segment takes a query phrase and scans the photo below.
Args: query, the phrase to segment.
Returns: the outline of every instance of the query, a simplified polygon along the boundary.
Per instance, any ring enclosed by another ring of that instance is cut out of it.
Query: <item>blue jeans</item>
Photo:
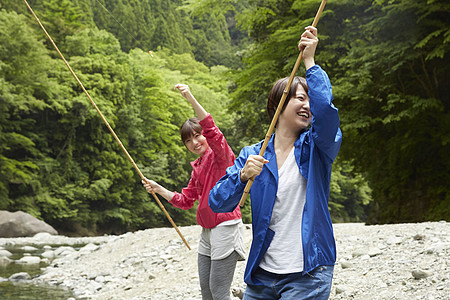
[[[247,285],[244,295],[243,300],[255,300],[284,299],[295,299],[301,300],[312,299],[325,300],[329,298],[331,289],[334,266],[319,266],[311,272],[302,275],[302,273],[280,274],[275,274],[258,268],[255,274],[256,279],[263,283],[263,285]]]

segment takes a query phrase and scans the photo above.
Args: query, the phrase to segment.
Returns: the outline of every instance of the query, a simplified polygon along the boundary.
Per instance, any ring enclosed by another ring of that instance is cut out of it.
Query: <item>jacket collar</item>
[[[275,133],[273,133],[270,139],[265,152],[263,156],[270,162],[264,166],[267,167],[274,177],[278,184],[278,172],[276,156],[274,147],[274,143]],[[306,135],[307,130],[303,130],[299,135],[294,143],[295,150],[294,151],[297,163],[300,168],[301,147],[307,137],[307,133]],[[260,149],[261,147],[263,142],[260,142]],[[308,140],[305,141],[308,143]]]
[[[265,165],[267,167],[274,177],[278,184],[278,172],[276,156],[274,146],[274,141],[275,133],[273,133],[270,139],[265,152],[263,156],[270,162]]]

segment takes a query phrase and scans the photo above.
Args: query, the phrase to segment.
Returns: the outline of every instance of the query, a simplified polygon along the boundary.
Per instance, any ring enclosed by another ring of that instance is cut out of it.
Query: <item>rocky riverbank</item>
[[[7,247],[14,245],[47,248],[40,256],[26,255],[28,261],[46,260],[50,263],[41,276],[25,279],[40,284],[49,284],[70,289],[77,299],[132,299],[136,300],[165,299],[201,299],[196,265],[197,255],[196,251],[200,230],[199,225],[179,228],[193,250],[188,250],[173,228],[164,228],[150,229],[122,235],[82,238],[72,238],[39,234],[32,238],[0,238],[0,254]],[[450,292],[450,222],[429,222],[426,223],[366,226],[358,223],[334,224],[338,256],[333,281],[333,286],[330,299],[448,299]],[[243,274],[246,262],[238,262],[232,286],[244,290]],[[251,227],[246,225],[245,236],[248,251],[251,241]]]

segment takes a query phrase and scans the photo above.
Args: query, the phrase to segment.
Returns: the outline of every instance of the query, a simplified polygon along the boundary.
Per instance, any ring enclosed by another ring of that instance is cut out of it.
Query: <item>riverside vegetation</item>
[[[196,0],[189,1],[129,0],[56,0],[28,1],[145,175],[176,191],[187,184],[192,157],[182,149],[178,129],[182,122],[192,115],[186,102],[172,88],[178,82],[188,83],[199,100],[212,114],[236,153],[245,145],[261,140],[269,124],[265,110],[266,94],[275,80],[288,75],[298,54],[297,43],[302,29],[311,23],[320,1],[312,0],[240,1]],[[444,0],[428,1],[424,0],[364,1],[329,1],[318,25],[321,40],[316,59],[327,71],[331,79],[344,137],[340,153],[333,169],[329,209],[334,221],[380,223],[438,221],[450,217],[450,197],[448,191],[450,158],[449,71],[450,3]],[[61,232],[78,235],[99,234],[115,234],[169,225],[159,207],[146,193],[133,169],[21,0],[3,0],[0,7],[0,210],[25,211],[45,221]],[[177,224],[187,226],[195,223],[195,209],[186,212],[174,209],[170,205],[166,208]],[[245,221],[249,222],[251,215],[247,205],[243,212]]]

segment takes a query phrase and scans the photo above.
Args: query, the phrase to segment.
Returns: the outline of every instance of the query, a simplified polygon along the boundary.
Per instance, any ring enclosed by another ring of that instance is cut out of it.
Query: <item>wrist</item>
[[[315,65],[315,61],[314,58],[306,58],[305,60],[304,58],[304,63],[306,70],[307,70],[314,66]]]
[[[186,99],[192,104],[196,102],[197,102],[197,101],[194,96],[193,96],[191,92],[188,92],[185,96]]]
[[[155,193],[160,194],[160,196],[163,192],[163,190],[161,186],[160,185],[156,185],[153,189]]]
[[[244,169],[241,169],[240,172],[240,179],[242,183],[244,183],[248,181],[248,179],[245,175],[245,173]]]

